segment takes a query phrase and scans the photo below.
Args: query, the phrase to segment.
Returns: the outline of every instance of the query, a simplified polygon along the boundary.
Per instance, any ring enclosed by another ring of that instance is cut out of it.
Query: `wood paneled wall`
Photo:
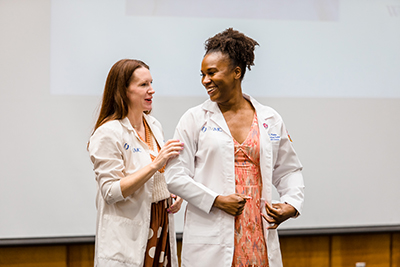
[[[375,233],[373,234],[353,234],[335,235],[313,236],[299,236],[295,237],[289,236],[284,236],[280,238],[283,261],[285,267],[354,267],[357,262],[365,262],[367,267],[400,267],[400,233]]]
[[[351,267],[355,266],[356,262],[365,262],[367,267],[400,267],[400,233],[376,233],[372,234],[359,234],[294,236],[280,236],[283,261],[285,267]],[[0,247],[0,267],[59,267],[89,267],[93,266],[94,244],[76,244],[36,246],[22,246]],[[178,250],[179,252],[182,244],[178,241]]]

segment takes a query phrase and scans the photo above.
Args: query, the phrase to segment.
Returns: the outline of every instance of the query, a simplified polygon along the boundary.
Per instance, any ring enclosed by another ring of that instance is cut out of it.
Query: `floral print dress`
[[[258,120],[255,112],[252,125],[249,133],[245,141],[240,145],[234,138],[235,154],[235,169],[236,193],[243,194],[252,197],[246,203],[242,214],[235,218],[235,231],[234,254],[232,266],[236,267],[253,266],[264,267],[268,266],[267,248],[265,243],[263,231],[260,205],[261,197],[262,183],[259,164],[260,160],[260,145]]]

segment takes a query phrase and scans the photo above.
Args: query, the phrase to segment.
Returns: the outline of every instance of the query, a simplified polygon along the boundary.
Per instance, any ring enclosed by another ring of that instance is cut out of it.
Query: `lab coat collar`
[[[129,130],[133,131],[134,129],[129,120],[126,116],[125,118],[124,118],[120,120],[122,125]],[[143,116],[146,121],[151,128],[152,130],[152,125],[154,124],[156,120],[152,117],[148,115],[143,113]]]
[[[213,102],[209,99],[208,100],[204,102],[202,106],[205,111],[209,113],[209,119],[210,119],[216,123],[222,130],[230,136],[231,136],[231,134],[229,128],[217,103]]]
[[[244,93],[243,94],[244,98],[245,98],[251,102],[257,113],[258,120],[260,121],[264,121],[270,118],[274,115],[269,108],[261,104],[252,97],[251,96]]]
[[[122,119],[121,118],[120,122],[124,127],[131,131],[134,131],[134,129],[131,124],[128,118],[126,117]]]
[[[162,147],[163,145],[164,140],[163,139],[163,133],[155,126],[156,120],[152,116],[145,114],[143,114],[143,117],[149,126],[155,138],[160,146]],[[123,126],[129,130],[134,132],[134,133],[139,140],[140,140],[140,138],[137,133],[134,129],[129,120],[126,116],[125,118],[121,119],[120,121]]]

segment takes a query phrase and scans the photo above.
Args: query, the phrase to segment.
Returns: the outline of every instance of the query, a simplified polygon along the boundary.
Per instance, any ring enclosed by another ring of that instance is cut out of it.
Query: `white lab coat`
[[[117,267],[139,267],[143,266],[150,225],[153,177],[148,180],[143,186],[131,195],[124,198],[121,191],[120,179],[139,170],[152,162],[149,152],[148,146],[142,141],[131,125],[128,118],[108,122],[98,128],[90,139],[89,148],[90,158],[93,163],[98,189],[96,200],[97,212],[97,224],[95,246],[95,266]],[[164,144],[162,128],[160,123],[153,116],[143,115],[160,146]],[[178,266],[173,215],[169,214],[169,237],[171,248],[171,259],[173,267]]]
[[[188,110],[181,118],[176,129],[174,138],[181,140],[184,144],[184,148],[179,156],[169,161],[166,170],[166,179],[170,192],[179,195],[188,202],[185,218],[181,261],[183,267],[205,267],[209,266],[230,267],[232,263],[234,250],[234,231],[235,217],[228,214],[221,210],[212,207],[217,195],[227,195],[235,193],[234,146],[234,142],[222,113],[216,103],[207,100],[202,104]],[[280,201],[289,203],[301,213],[304,199],[304,184],[301,172],[302,166],[297,157],[281,117],[278,113],[271,108],[262,105],[249,96],[244,96],[251,101],[257,113],[260,132],[260,165],[263,188],[261,197],[271,203],[272,199],[272,184],[276,187],[280,197]],[[264,235],[267,243],[268,258],[270,267],[281,267],[282,263],[277,230],[267,230],[267,223],[263,220]],[[265,214],[265,208],[261,211]]]

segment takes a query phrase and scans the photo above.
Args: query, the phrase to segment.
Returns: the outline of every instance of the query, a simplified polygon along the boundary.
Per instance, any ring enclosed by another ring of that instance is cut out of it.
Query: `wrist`
[[[213,207],[220,208],[220,204],[219,206],[220,202],[219,201],[221,196],[219,195],[218,194],[214,201],[213,206]]]
[[[153,162],[149,164],[149,166],[154,173],[158,171],[157,170],[161,169],[159,168],[157,163],[158,162],[154,161]]]
[[[295,217],[299,216],[299,212],[298,211],[294,206],[286,202],[285,203],[285,204],[290,205],[293,209],[294,210],[292,215],[289,217]]]
[[[291,216],[294,217],[294,218],[299,216],[299,212],[297,210],[296,208],[295,211],[294,215]]]

